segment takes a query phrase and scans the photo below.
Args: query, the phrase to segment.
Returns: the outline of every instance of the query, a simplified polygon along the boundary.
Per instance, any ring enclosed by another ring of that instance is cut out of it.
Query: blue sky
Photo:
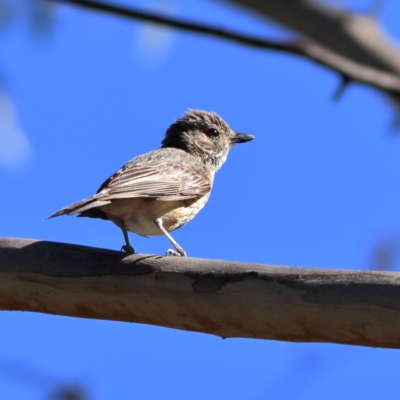
[[[236,130],[254,134],[257,140],[235,147],[217,175],[211,200],[196,218],[173,235],[190,256],[283,265],[359,270],[373,267],[374,254],[378,247],[393,242],[393,268],[398,268],[397,254],[400,231],[400,137],[389,129],[394,113],[382,94],[353,84],[338,103],[331,100],[339,80],[334,73],[290,56],[259,51],[195,35],[155,29],[133,22],[65,6],[56,6],[48,30],[34,33],[29,15],[21,13],[1,29],[0,58],[1,95],[0,106],[0,175],[3,191],[0,212],[0,236],[42,239],[117,249],[124,243],[121,231],[109,222],[66,217],[43,221],[52,212],[94,193],[103,181],[129,159],[159,146],[167,126],[190,107],[216,111]],[[270,341],[220,338],[159,327],[16,312],[0,313],[0,393],[3,398],[42,399],[60,384],[81,385],[92,399],[267,399],[354,399],[397,398],[399,351],[325,344],[298,344]],[[163,9],[176,15],[270,37],[287,37],[291,35],[239,9],[231,9],[214,1],[162,1]],[[131,243],[140,253],[163,254],[170,245],[165,237],[144,239],[131,233]],[[391,36],[400,40],[400,3],[391,0],[382,15],[382,24]],[[368,2],[356,1],[352,4],[362,11]],[[145,6],[149,3],[138,0],[124,3]],[[13,134],[12,145],[3,139]]]

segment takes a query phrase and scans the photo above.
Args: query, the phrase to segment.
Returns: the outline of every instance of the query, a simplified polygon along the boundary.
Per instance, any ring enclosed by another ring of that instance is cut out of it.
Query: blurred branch
[[[368,13],[372,18],[376,19],[380,17],[387,3],[387,0],[373,0],[371,5],[368,11]]]
[[[141,255],[127,256],[120,252],[52,242],[2,238],[0,242],[0,309],[38,312],[88,318],[115,320],[150,324],[229,337],[261,338],[299,342],[327,342],[391,348],[400,348],[400,275],[392,272],[331,270],[283,267],[202,259]]]
[[[273,50],[301,56],[318,64],[326,67],[339,73],[343,81],[352,81],[366,85],[371,86],[384,92],[399,95],[400,93],[400,77],[390,72],[379,70],[379,66],[369,67],[353,61],[317,44],[307,40],[299,40],[287,42],[281,42],[260,38],[226,30],[222,28],[205,25],[174,18],[130,8],[99,2],[88,0],[49,0],[57,2],[72,4],[92,9],[109,13],[115,15],[160,24],[182,30],[211,36],[262,49]]]
[[[391,271],[396,270],[399,252],[399,240],[397,236],[392,236],[385,239],[379,242],[373,249],[371,270],[386,271]]]
[[[26,387],[40,388],[47,393],[46,399],[53,400],[88,400],[89,396],[83,386],[75,383],[68,383],[62,382],[54,376],[45,372],[41,371],[37,367],[28,365],[24,363],[5,359],[0,357],[0,378],[13,378],[18,386],[24,385]]]
[[[325,51],[331,52],[337,56],[353,62],[360,67],[370,67],[381,72],[388,72],[400,76],[400,47],[383,32],[377,20],[377,18],[386,1],[376,0],[370,12],[363,14],[357,14],[321,1],[311,0],[217,0],[231,5],[236,4],[257,14],[272,20],[313,40],[321,45]],[[394,92],[387,91],[398,111],[400,107],[400,96]],[[343,74],[345,81],[347,75]],[[350,76],[351,80],[357,80]],[[392,125],[397,129],[396,124]]]
[[[324,2],[304,0],[217,0],[231,5],[236,4],[246,9],[254,12],[259,16],[264,16],[314,40],[333,52],[357,63],[400,75],[400,47],[383,32],[379,25],[378,21],[369,14],[356,14],[344,9],[338,8]]]

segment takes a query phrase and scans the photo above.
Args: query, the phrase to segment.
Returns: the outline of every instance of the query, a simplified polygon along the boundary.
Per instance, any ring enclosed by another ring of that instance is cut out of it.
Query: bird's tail
[[[108,200],[100,200],[94,196],[83,200],[66,207],[54,213],[45,219],[48,219],[64,215],[68,215],[79,214],[78,217],[86,217],[108,219],[105,213],[97,208],[112,203]]]

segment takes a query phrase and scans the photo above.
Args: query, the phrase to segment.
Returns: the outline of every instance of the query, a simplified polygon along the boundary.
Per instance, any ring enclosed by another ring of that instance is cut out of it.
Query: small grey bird
[[[77,214],[81,217],[99,218],[112,221],[122,230],[126,244],[122,248],[128,253],[134,254],[134,250],[129,242],[128,231],[147,237],[151,235],[165,235],[176,249],[166,251],[171,255],[186,256],[185,250],[172,238],[169,232],[176,230],[191,220],[205,205],[210,195],[215,173],[224,163],[231,148],[235,145],[253,140],[254,136],[232,131],[226,122],[215,113],[198,110],[190,110],[178,119],[167,129],[161,148],[131,159],[102,184],[95,195],[60,210],[48,217]]]

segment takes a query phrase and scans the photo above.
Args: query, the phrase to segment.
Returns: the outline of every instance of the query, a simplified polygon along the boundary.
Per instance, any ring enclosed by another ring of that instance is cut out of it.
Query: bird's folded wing
[[[138,165],[128,163],[103,183],[96,195],[64,208],[51,215],[49,218],[64,215],[80,214],[86,216],[85,212],[110,204],[114,200],[142,197],[155,198],[162,201],[177,201],[196,198],[209,193],[212,183],[208,173],[204,170],[184,166],[180,163],[176,162],[163,163]]]
[[[181,200],[193,198],[209,193],[211,186],[211,181],[209,176],[206,171],[186,166],[177,162],[164,163],[133,165],[128,164],[108,179],[101,187],[95,197],[100,200],[106,201],[127,198],[143,197],[156,198],[163,201]]]

